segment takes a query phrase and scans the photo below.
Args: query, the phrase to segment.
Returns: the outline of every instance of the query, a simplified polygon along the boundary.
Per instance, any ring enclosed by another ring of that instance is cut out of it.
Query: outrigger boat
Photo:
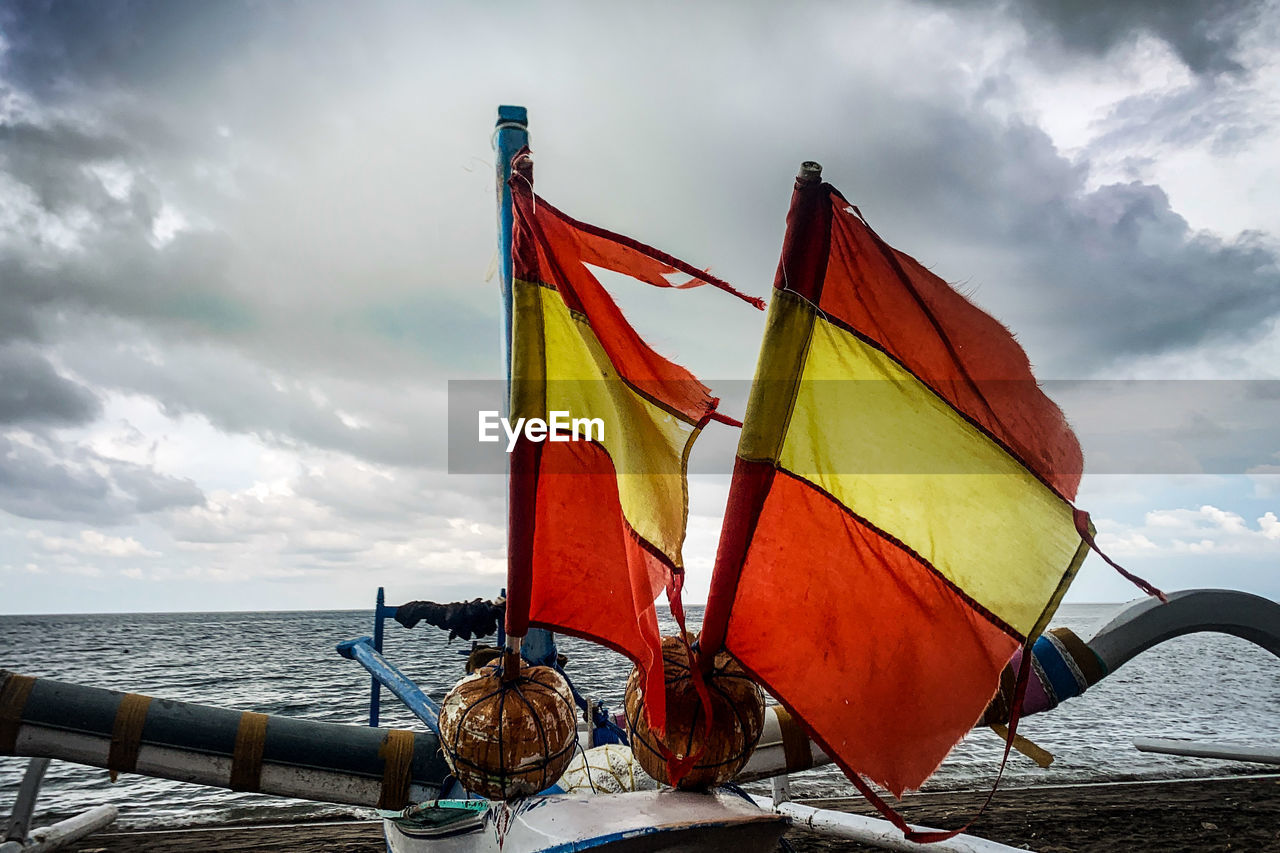
[[[771,705],[759,744],[737,782],[774,779],[775,798],[745,798],[733,792],[691,793],[670,790],[604,794],[546,794],[511,804],[467,797],[464,792],[444,788],[449,774],[433,730],[436,704],[376,652],[373,637],[362,637],[343,646],[374,674],[375,693],[384,686],[406,702],[429,730],[405,734],[413,749],[393,750],[394,730],[333,724],[160,700],[0,671],[0,706],[6,713],[0,732],[4,754],[49,758],[209,786],[383,809],[387,845],[397,853],[442,853],[446,851],[671,850],[771,851],[789,823],[891,850],[922,849],[886,821],[790,803],[785,796],[787,774],[831,763],[830,757],[812,740],[788,745],[788,720]],[[1260,597],[1226,589],[1170,593],[1167,606],[1144,599],[1123,609],[1087,643],[1110,673],[1158,643],[1194,632],[1220,632],[1245,639],[1280,657],[1280,605]],[[1016,849],[970,837],[960,837],[928,847],[945,851],[992,851]],[[114,817],[115,808],[103,807],[81,822],[92,831]],[[132,736],[127,728],[145,702],[145,723]],[[396,608],[383,605],[374,613],[378,627]],[[35,795],[32,791],[19,815],[29,819]],[[259,750],[248,747],[254,731],[263,733]],[[3,853],[23,851],[17,837]]]
[[[340,642],[336,650],[371,672],[370,727],[344,726],[151,698],[0,671],[0,754],[59,760],[221,788],[381,809],[388,848],[393,853],[628,851],[772,850],[791,823],[887,849],[918,849],[922,839],[939,851],[989,851],[1014,849],[973,837],[803,806],[787,801],[787,775],[836,761],[860,790],[866,788],[840,731],[815,719],[807,703],[767,667],[767,657],[735,638],[724,605],[750,595],[746,551],[722,544],[708,617],[702,643],[737,656],[783,700],[766,708],[755,748],[728,785],[701,792],[660,787],[633,766],[627,783],[605,789],[605,773],[593,773],[590,754],[626,755],[602,742],[634,737],[637,720],[614,717],[583,696],[576,777],[528,796],[505,799],[477,797],[456,776],[447,735],[442,741],[441,705],[382,656],[383,622],[395,613],[379,589],[373,635]],[[1004,725],[1008,747],[1015,746],[1018,716],[1049,711],[1158,643],[1189,633],[1213,630],[1246,639],[1280,657],[1280,605],[1244,592],[1196,589],[1143,600],[1126,608],[1087,642],[1046,624],[1092,539],[1086,517],[1073,520],[1084,543],[1021,632],[984,606],[982,594],[948,586],[958,600],[1019,641],[991,641],[1000,687],[978,688],[984,704],[963,725]],[[525,110],[501,107],[496,132],[507,364],[512,367],[513,284],[513,192],[512,164],[528,144]],[[526,589],[511,589],[505,627],[519,626],[522,635],[499,637],[506,656],[519,654],[527,664],[556,664],[553,636],[535,623],[552,623]],[[26,829],[39,777],[36,764],[0,853],[55,849],[45,842],[29,843]],[[378,728],[381,689],[398,696],[424,725],[419,731]],[[787,279],[787,255],[811,260],[797,231],[789,230],[780,279]],[[773,797],[748,796],[736,785],[773,779]],[[625,245],[684,273],[690,269],[637,243]],[[807,189],[819,179],[816,164],[804,164],[799,179]],[[758,400],[748,412],[746,430],[760,436]],[[890,789],[916,777],[874,775]],[[771,334],[782,335],[789,318],[771,314]],[[909,257],[885,253],[900,272]],[[755,527],[767,526],[766,512],[756,505]],[[757,377],[755,395],[778,376]],[[512,505],[513,531],[521,526],[520,506]],[[808,214],[794,203],[790,226]],[[725,586],[721,564],[730,566],[733,582]],[[783,281],[778,293],[785,300],[792,281]],[[1041,484],[1053,491],[1052,471]],[[678,590],[667,588],[678,609]]]

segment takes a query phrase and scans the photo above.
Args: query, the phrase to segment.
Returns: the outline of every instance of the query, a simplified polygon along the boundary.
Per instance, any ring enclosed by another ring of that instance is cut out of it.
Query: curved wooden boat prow
[[[1265,598],[1241,591],[1217,589],[1196,589],[1170,593],[1165,604],[1154,598],[1139,600],[1119,613],[1087,643],[1111,672],[1149,648],[1175,637],[1198,632],[1218,632],[1236,636],[1253,643],[1280,657],[1280,604]]]

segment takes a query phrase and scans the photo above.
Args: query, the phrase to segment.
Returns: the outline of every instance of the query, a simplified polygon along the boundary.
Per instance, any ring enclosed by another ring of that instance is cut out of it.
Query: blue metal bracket
[[[359,662],[372,675],[376,682],[384,686],[397,697],[421,720],[435,733],[439,736],[439,705],[429,697],[410,679],[384,658],[374,647],[374,641],[372,637],[364,636],[337,644],[336,650],[342,657]]]

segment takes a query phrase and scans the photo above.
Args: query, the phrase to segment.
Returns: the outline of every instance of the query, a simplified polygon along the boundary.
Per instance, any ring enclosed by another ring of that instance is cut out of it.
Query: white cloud
[[[112,162],[94,163],[85,167],[87,171],[100,181],[104,189],[110,197],[117,201],[123,201],[127,199],[134,185],[134,175],[131,169],[125,163],[118,161]]]
[[[64,574],[89,578],[99,578],[103,576],[103,572],[101,568],[97,566],[80,564],[70,564],[65,566],[61,567],[60,571]]]
[[[160,249],[171,243],[179,232],[187,229],[190,224],[182,212],[170,204],[165,202],[153,219],[151,231],[152,244],[155,248]]]
[[[37,548],[48,553],[74,553],[92,556],[99,556],[119,558],[124,557],[157,557],[162,555],[157,551],[148,549],[133,537],[119,537],[107,535],[97,530],[82,530],[76,538],[70,538],[46,535],[37,531],[31,531],[27,536]]]
[[[1100,545],[1106,552],[1120,554],[1129,553],[1156,552],[1160,547],[1144,534],[1137,532],[1127,532],[1125,533],[1109,533],[1099,534],[1098,539]]]
[[[1172,509],[1147,512],[1141,525],[1128,525],[1113,521],[1100,520],[1098,541],[1103,550],[1115,556],[1148,556],[1161,553],[1174,554],[1199,554],[1274,555],[1280,558],[1280,521],[1274,512],[1268,511],[1251,524],[1240,514],[1204,504],[1197,509]]]
[[[1269,539],[1276,540],[1280,540],[1280,522],[1275,513],[1268,511],[1265,515],[1258,519],[1258,522],[1262,535]]]

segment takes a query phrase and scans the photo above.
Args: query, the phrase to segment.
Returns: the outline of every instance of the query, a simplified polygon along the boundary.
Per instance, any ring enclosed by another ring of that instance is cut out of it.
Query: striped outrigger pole
[[[1028,680],[1020,712],[1021,716],[1051,710],[1064,701],[1079,695],[1108,674],[1106,666],[1096,653],[1068,628],[1058,627],[1039,636],[1032,649],[1031,676]],[[979,722],[984,725],[1004,724],[1009,721],[1017,674],[1024,652],[1020,648],[1002,672],[1000,688]]]

